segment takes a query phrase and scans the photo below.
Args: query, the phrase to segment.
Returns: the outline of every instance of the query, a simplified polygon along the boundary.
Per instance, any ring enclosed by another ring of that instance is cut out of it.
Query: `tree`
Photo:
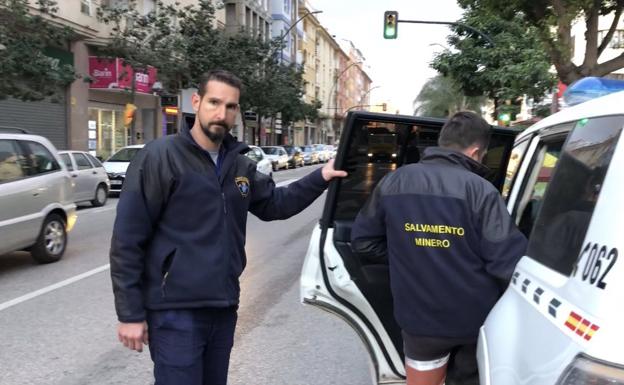
[[[448,50],[437,55],[430,65],[445,76],[449,76],[455,80],[463,93],[468,96],[479,96],[484,95],[494,100],[495,107],[508,100],[514,102],[524,95],[540,100],[554,84],[554,77],[549,71],[550,63],[534,28],[527,25],[522,14],[515,14],[508,18],[503,18],[483,8],[469,7],[464,14],[461,22],[478,29],[489,35],[496,45],[491,45],[480,36],[459,26],[454,27],[454,34],[448,37],[449,44],[457,51]]]
[[[539,39],[547,52],[560,80],[565,84],[569,84],[580,78],[588,76],[603,76],[624,67],[624,53],[612,59],[599,63],[598,60],[611,41],[617,29],[624,7],[624,0],[508,0],[504,1],[494,0],[459,0],[460,5],[467,10],[485,11],[498,14],[502,18],[508,18],[521,13],[525,22],[535,30]],[[585,56],[582,64],[576,65],[571,60],[574,44],[571,33],[573,23],[578,20],[584,20],[586,29],[585,36]],[[608,30],[599,32],[598,18],[606,15],[612,15],[613,19]]]
[[[35,101],[61,94],[64,87],[70,84],[76,77],[75,71],[72,65],[59,65],[57,61],[44,53],[47,48],[65,48],[72,37],[72,30],[54,23],[55,14],[58,10],[54,0],[37,0],[35,9],[30,8],[28,0],[0,0],[0,99],[4,99],[10,96],[25,101]]]
[[[150,64],[158,69],[158,77],[168,91],[175,92],[180,89],[196,86],[195,81],[205,72],[218,68],[231,71],[241,79],[245,88],[240,101],[242,111],[253,110],[260,116],[273,116],[285,109],[301,106],[299,101],[303,88],[303,81],[294,68],[282,65],[277,59],[277,54],[283,45],[281,41],[266,41],[260,36],[254,36],[243,30],[232,36],[214,27],[215,7],[211,0],[199,0],[193,5],[182,7],[157,2],[157,11],[144,15],[136,9],[136,1],[131,1],[127,8],[101,7],[98,12],[101,20],[114,25],[109,44],[101,50],[109,55],[123,58],[134,68]]]
[[[471,110],[479,112],[482,105],[485,104],[485,97],[468,97],[463,94],[456,82],[449,77],[438,75],[427,81],[414,101],[415,110],[413,115],[445,118],[456,112],[464,110]]]

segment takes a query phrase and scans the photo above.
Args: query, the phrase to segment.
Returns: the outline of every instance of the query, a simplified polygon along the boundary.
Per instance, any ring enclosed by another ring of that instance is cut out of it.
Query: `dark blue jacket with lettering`
[[[493,185],[481,177],[489,169],[459,152],[436,147],[427,149],[420,163],[407,165],[385,176],[379,183],[356,219],[352,231],[352,247],[355,252],[369,258],[388,257],[395,317],[400,327],[408,333],[417,336],[460,338],[476,338],[479,328],[502,292],[501,281],[508,283],[518,260],[525,251],[527,239],[516,227],[507,211],[502,197]]]
[[[271,178],[256,171],[256,163],[245,156],[248,147],[228,135],[223,144],[225,151],[218,170],[208,153],[198,146],[192,137],[188,128],[184,128],[179,134],[160,138],[149,143],[135,156],[128,170],[118,205],[110,252],[111,273],[118,319],[123,322],[139,322],[146,319],[146,309],[221,307],[237,306],[239,299],[239,277],[246,264],[245,235],[248,210],[262,220],[285,219],[301,211],[313,202],[327,187],[320,169],[286,187],[276,188]]]

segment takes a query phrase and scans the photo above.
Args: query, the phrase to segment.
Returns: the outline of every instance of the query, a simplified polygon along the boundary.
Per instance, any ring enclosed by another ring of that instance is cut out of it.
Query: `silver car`
[[[76,206],[72,198],[73,187],[72,178],[60,160],[53,145],[42,136],[25,134],[23,130],[0,127],[0,255],[19,250],[29,250],[36,261],[40,263],[48,263],[58,261],[63,255],[67,245],[67,234],[76,222]]]
[[[106,171],[100,161],[87,152],[79,151],[60,151],[59,154],[61,159],[74,179],[74,202],[78,203],[85,202],[89,202],[94,206],[99,207],[104,205],[107,201],[110,184]]]

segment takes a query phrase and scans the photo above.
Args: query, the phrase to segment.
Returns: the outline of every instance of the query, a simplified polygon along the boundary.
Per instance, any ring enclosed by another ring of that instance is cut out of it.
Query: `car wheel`
[[[64,253],[67,243],[67,235],[65,222],[61,216],[53,213],[47,216],[44,221],[39,235],[35,244],[30,249],[30,251],[34,260],[39,263],[51,263],[60,260]]]
[[[276,163],[272,163],[272,170],[274,171],[278,171],[278,168]]]
[[[94,198],[91,202],[94,207],[99,207],[103,206],[106,202],[108,197],[108,192],[105,186],[101,184],[96,189]]]

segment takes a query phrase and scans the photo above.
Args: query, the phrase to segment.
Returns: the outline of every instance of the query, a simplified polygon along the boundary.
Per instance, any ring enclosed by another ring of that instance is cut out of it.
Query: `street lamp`
[[[280,33],[280,37],[279,37],[278,41],[280,44],[280,63],[282,62],[283,56],[283,49],[282,45],[284,39],[289,33],[301,20],[310,15],[322,13],[324,11],[320,10],[316,10],[318,11],[308,11],[293,23],[290,26],[286,31]]]
[[[360,98],[357,104],[360,105],[363,103],[365,97],[373,90],[382,87],[379,85],[368,89]]]
[[[363,64],[363,61],[359,61],[350,64],[342,71],[337,75],[331,88],[328,97],[327,109],[329,114],[331,98],[332,98],[333,91],[340,77],[350,68],[355,65]]]

